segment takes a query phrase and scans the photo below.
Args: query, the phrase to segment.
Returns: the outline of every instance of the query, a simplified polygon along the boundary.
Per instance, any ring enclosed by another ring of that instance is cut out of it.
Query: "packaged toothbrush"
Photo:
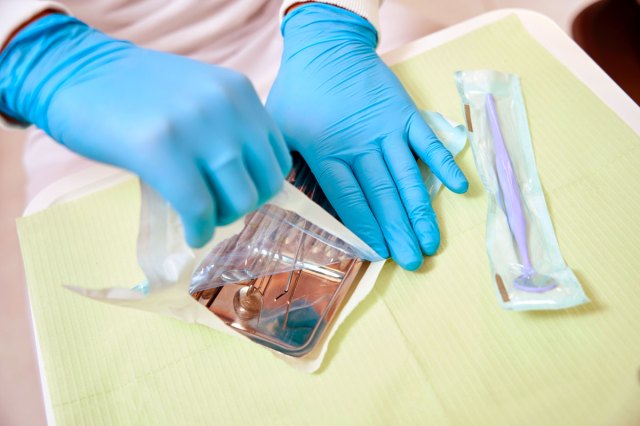
[[[488,209],[486,233],[486,246],[498,298],[503,308],[513,310],[539,310],[568,308],[588,301],[578,280],[562,258],[537,172],[524,103],[518,76],[490,70],[460,71],[454,74],[463,106],[476,167],[488,196]]]

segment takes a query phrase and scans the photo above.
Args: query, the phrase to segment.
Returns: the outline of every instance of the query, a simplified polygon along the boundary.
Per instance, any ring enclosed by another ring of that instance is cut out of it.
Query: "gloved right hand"
[[[215,224],[226,224],[257,207],[277,192],[291,166],[291,159],[280,132],[265,110],[250,82],[242,74],[175,55],[140,48],[128,42],[113,39],[71,17],[53,13],[36,21],[20,31],[0,54],[0,112],[20,122],[35,124],[56,140],[81,155],[133,171],[168,200],[182,218],[188,243],[195,247],[203,246],[211,238]]]
[[[452,156],[422,118],[418,109],[397,78],[376,53],[377,33],[371,23],[354,13],[332,5],[311,2],[304,3],[286,15],[283,21],[284,50],[279,72],[268,99],[267,108],[280,127],[289,146],[304,157],[331,203],[347,227],[385,258],[390,254],[399,265],[409,270],[415,270],[422,264],[423,254],[433,255],[440,244],[440,235],[434,210],[414,156],[419,156],[437,177],[453,192],[464,193],[469,184]]]

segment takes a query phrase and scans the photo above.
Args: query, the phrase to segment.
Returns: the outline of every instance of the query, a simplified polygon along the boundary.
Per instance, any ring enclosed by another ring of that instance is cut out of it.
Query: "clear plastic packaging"
[[[562,258],[538,176],[519,79],[516,75],[487,70],[474,71],[459,71],[454,75],[463,106],[477,170],[488,195],[488,209],[486,235],[486,246],[498,298],[503,308],[515,310],[559,309],[574,306],[588,301],[578,280]]]
[[[215,246],[195,270],[189,292],[192,296],[232,328],[256,342],[291,356],[300,357],[311,351],[341,306],[356,278],[364,272],[369,263],[364,256],[371,256],[291,211],[272,204],[268,204],[244,218],[245,225],[241,232]],[[293,169],[287,180],[315,201],[326,202],[319,186],[301,157],[296,156]]]
[[[142,185],[141,229],[138,241],[138,258],[147,280],[134,289],[145,297],[136,306],[214,327],[243,335],[254,341],[291,357],[302,357],[313,350],[340,310],[346,297],[360,278],[364,277],[370,262],[383,262],[379,256],[335,219],[290,183],[285,183],[281,192],[267,204],[229,225],[217,228],[213,240],[201,249],[195,250],[185,245],[181,223],[176,214],[162,198],[146,185]],[[294,171],[309,170],[299,157]],[[377,275],[376,268],[366,279],[372,285]]]

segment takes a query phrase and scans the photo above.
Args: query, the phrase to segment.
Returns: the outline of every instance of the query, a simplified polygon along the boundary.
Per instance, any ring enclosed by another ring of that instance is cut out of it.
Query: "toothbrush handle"
[[[488,117],[489,125],[494,141],[494,147],[496,158],[496,167],[498,179],[502,194],[508,223],[517,245],[520,256],[520,260],[524,267],[524,273],[527,274],[533,271],[528,250],[528,246],[526,228],[526,218],[523,210],[519,187],[502,135],[500,127],[493,97],[490,93],[486,95],[486,109]]]

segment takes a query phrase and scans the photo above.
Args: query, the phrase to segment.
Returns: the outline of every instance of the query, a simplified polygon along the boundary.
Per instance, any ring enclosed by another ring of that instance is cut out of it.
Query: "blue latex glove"
[[[290,156],[279,130],[264,108],[248,79],[238,73],[178,56],[140,48],[128,42],[113,39],[70,17],[54,14],[40,19],[21,30],[0,55],[0,111],[20,122],[35,124],[55,139],[77,153],[96,160],[125,168],[136,173],[169,201],[182,218],[188,243],[197,247],[209,242],[216,224],[225,224],[256,208],[279,190],[291,165]]]
[[[439,246],[440,236],[435,214],[412,152],[416,153],[448,188],[459,193],[467,191],[468,183],[452,157],[423,120],[415,105],[395,76],[376,54],[377,34],[375,28],[365,19],[344,9],[324,4],[306,3],[287,14],[283,22],[284,50],[280,70],[267,102],[267,108],[280,127],[289,146],[303,155],[330,201],[345,224],[382,256],[392,256],[403,268],[414,270],[422,264],[422,252],[433,255]]]

